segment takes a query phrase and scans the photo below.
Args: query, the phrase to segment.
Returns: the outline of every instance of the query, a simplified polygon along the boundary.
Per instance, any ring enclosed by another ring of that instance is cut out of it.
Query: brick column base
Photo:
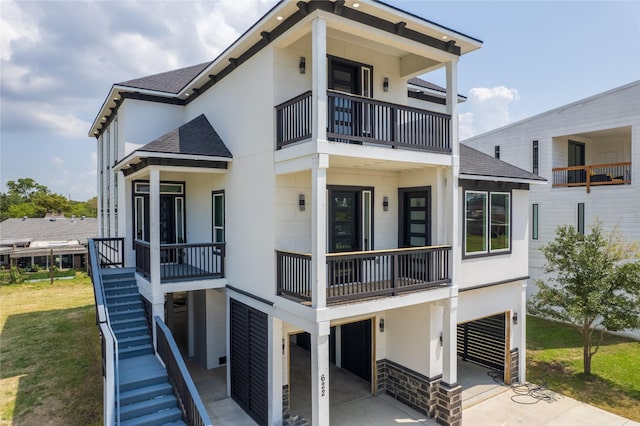
[[[440,382],[436,398],[437,402],[436,409],[436,421],[440,424],[447,426],[462,426],[462,387],[457,384],[449,385],[443,382]]]
[[[519,383],[519,352],[518,348],[514,348],[514,349],[510,351],[510,375],[509,379],[511,384]]]

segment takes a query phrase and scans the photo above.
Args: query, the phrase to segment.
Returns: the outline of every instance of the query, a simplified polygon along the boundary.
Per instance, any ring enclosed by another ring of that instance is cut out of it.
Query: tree
[[[9,189],[8,194],[12,195],[16,195],[20,197],[25,201],[31,201],[33,196],[38,194],[41,195],[45,195],[50,193],[49,189],[45,186],[37,183],[34,179],[30,178],[20,178],[16,181],[11,180],[7,182],[7,186]]]
[[[541,249],[546,259],[545,272],[551,275],[550,284],[538,280],[539,292],[532,299],[529,309],[532,313],[569,323],[583,336],[583,366],[585,376],[591,376],[591,359],[597,353],[605,331],[616,331],[640,327],[640,262],[631,260],[638,257],[638,244],[625,242],[621,234],[616,230],[610,233],[603,233],[601,222],[595,222],[587,235],[583,235],[571,226],[559,226],[556,231],[556,238]]]

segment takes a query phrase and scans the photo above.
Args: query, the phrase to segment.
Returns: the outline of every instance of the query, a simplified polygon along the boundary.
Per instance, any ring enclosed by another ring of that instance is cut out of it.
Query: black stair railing
[[[177,393],[177,397],[180,407],[186,418],[187,424],[195,426],[203,426],[212,425],[211,421],[183,360],[176,343],[170,331],[160,318],[154,316],[157,344],[157,352],[165,365],[171,383]]]

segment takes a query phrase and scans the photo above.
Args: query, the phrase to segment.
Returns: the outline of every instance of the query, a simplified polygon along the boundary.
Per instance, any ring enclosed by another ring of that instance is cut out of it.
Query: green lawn
[[[98,425],[102,423],[102,387],[100,341],[95,322],[92,287],[89,278],[58,280],[52,285],[48,282],[0,285],[0,423],[18,425]]]
[[[529,382],[543,384],[549,389],[636,421],[640,421],[640,342],[611,334],[606,335],[598,352],[592,359],[592,377],[588,379],[583,376],[582,359],[582,339],[580,334],[570,326],[529,316],[527,320],[527,378]]]

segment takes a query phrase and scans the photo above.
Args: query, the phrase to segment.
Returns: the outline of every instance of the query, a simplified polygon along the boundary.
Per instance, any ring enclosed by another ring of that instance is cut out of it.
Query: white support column
[[[152,168],[150,172],[150,184],[149,207],[150,233],[149,237],[150,249],[150,280],[152,285],[154,296],[159,289],[160,281],[160,170]]]
[[[329,345],[330,323],[327,321],[316,324],[311,336],[311,375],[312,423],[313,426],[322,426],[330,424],[329,386]]]
[[[450,127],[451,135],[452,153],[455,157],[459,155],[458,142],[459,142],[458,127],[458,95],[457,72],[457,60],[446,63],[446,107],[447,113],[451,115],[451,129]]]
[[[312,288],[312,306],[316,309],[322,309],[326,307],[326,246],[327,224],[326,178],[326,173],[328,166],[328,154],[318,154],[313,160],[312,173],[312,195],[311,200],[312,218],[311,222],[312,238],[312,250],[311,248],[312,260],[311,282]]]
[[[519,370],[518,373],[519,383],[526,383],[526,337],[527,305],[527,298],[526,293],[527,285],[527,281],[522,281],[522,286],[520,298],[520,306],[518,314],[519,339],[518,366]]]
[[[327,118],[327,60],[326,37],[326,20],[317,16],[312,22],[312,103],[313,107],[312,120],[312,141],[326,140]]]
[[[268,347],[269,358],[268,381],[271,387],[268,397],[268,418],[267,423],[271,425],[280,425],[283,421],[283,400],[282,396],[283,388],[283,363],[282,361],[284,348],[284,344],[282,332],[282,320],[270,315],[268,318],[268,332],[269,336]]]
[[[443,376],[442,381],[450,386],[457,384],[457,357],[456,353],[457,333],[457,318],[458,298],[457,293],[448,298],[444,303],[443,322]]]

